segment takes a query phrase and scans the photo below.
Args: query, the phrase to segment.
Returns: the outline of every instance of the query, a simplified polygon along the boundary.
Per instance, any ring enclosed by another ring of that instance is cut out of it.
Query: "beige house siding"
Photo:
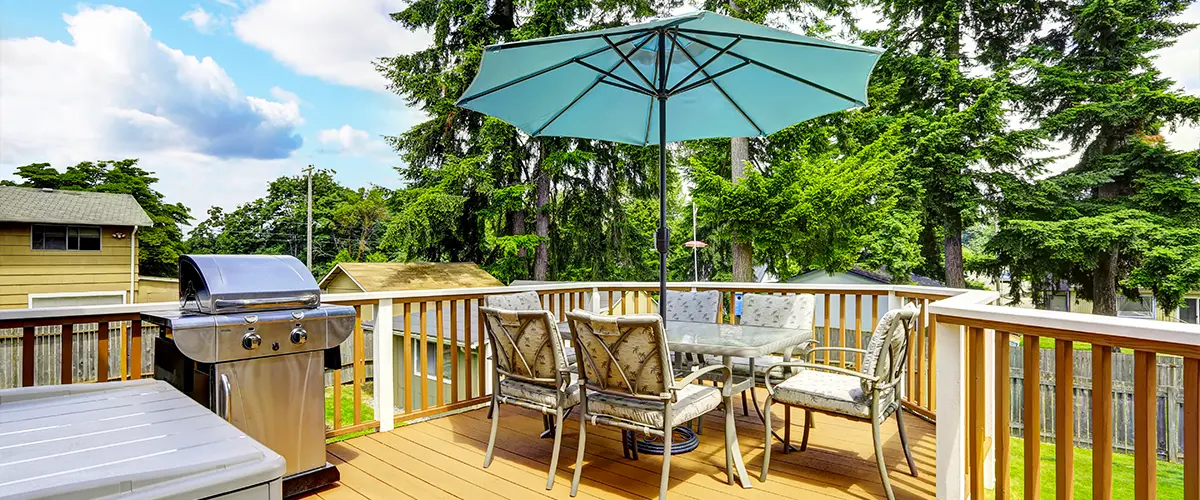
[[[325,286],[325,292],[333,294],[342,293],[359,293],[364,292],[349,276],[342,272],[339,272],[328,281]]]
[[[179,295],[178,290],[178,280],[170,278],[146,277],[138,277],[137,286],[137,303],[162,302],[170,302],[178,300]]]
[[[101,226],[101,251],[32,250],[31,245],[31,224],[0,222],[0,309],[27,308],[29,303],[29,294],[104,292],[128,292],[130,285],[131,248],[134,244],[133,227]],[[115,239],[113,233],[124,233],[125,239]],[[136,282],[136,260],[133,261]]]

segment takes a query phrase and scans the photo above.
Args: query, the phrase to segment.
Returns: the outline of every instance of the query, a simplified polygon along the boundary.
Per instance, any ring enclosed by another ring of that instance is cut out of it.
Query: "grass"
[[[354,405],[353,390],[349,385],[341,389],[341,425],[346,426],[353,425],[354,419]],[[368,403],[373,395],[368,391],[368,387],[364,385],[363,389],[361,417],[364,422],[375,419],[373,409]],[[325,396],[325,419],[327,427],[332,425],[334,410],[333,406],[332,388],[326,388]],[[328,439],[327,443],[337,442],[375,432],[372,428]]]
[[[1134,458],[1132,454],[1113,453],[1113,500],[1133,500],[1134,494],[1132,486],[1134,482]],[[1157,498],[1184,498],[1184,473],[1182,464],[1159,461],[1157,465]],[[1074,452],[1074,490],[1075,498],[1092,498],[1092,474],[1093,450],[1076,448]],[[1011,459],[1009,472],[1011,489],[1011,499],[1024,499],[1024,440],[1013,438],[1010,444]],[[1055,444],[1040,443],[1041,498],[1055,498],[1056,465],[1055,460]],[[985,498],[994,499],[994,490],[989,490]]]

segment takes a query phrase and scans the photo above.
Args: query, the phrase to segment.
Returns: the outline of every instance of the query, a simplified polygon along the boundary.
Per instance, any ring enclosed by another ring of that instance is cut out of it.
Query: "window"
[[[31,247],[35,250],[64,250],[87,251],[97,251],[101,249],[101,232],[99,227],[80,226],[34,225],[32,229],[32,238]]]
[[[1057,311],[1070,312],[1070,302],[1068,293],[1060,292],[1051,294],[1047,298],[1047,303],[1046,305],[1048,310]]]
[[[1177,317],[1180,322],[1195,324],[1200,323],[1200,299],[1194,298],[1186,298],[1179,309]]]
[[[1126,317],[1142,319],[1155,319],[1154,306],[1154,301],[1152,297],[1148,295],[1142,295],[1138,300],[1130,300],[1123,296],[1118,296],[1117,301],[1117,315],[1120,317]]]

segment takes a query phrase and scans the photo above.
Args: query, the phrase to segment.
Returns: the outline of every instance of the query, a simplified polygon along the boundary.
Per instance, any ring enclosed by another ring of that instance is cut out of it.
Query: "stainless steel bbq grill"
[[[168,382],[286,459],[285,497],[315,489],[338,480],[337,469],[325,462],[324,375],[325,359],[340,361],[335,349],[351,334],[356,316],[353,307],[320,304],[320,289],[310,273],[295,257],[246,255],[187,255],[180,257],[180,309],[142,313],[143,320],[163,327],[155,342],[155,377]]]

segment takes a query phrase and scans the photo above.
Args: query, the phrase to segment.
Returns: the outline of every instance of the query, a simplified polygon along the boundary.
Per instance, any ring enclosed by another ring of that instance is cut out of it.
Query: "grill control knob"
[[[245,334],[242,339],[242,345],[245,349],[250,350],[254,350],[258,348],[261,344],[262,340],[260,335],[252,331]]]
[[[295,327],[290,334],[290,339],[292,343],[298,345],[302,345],[306,343],[308,338],[307,331],[302,327]]]

